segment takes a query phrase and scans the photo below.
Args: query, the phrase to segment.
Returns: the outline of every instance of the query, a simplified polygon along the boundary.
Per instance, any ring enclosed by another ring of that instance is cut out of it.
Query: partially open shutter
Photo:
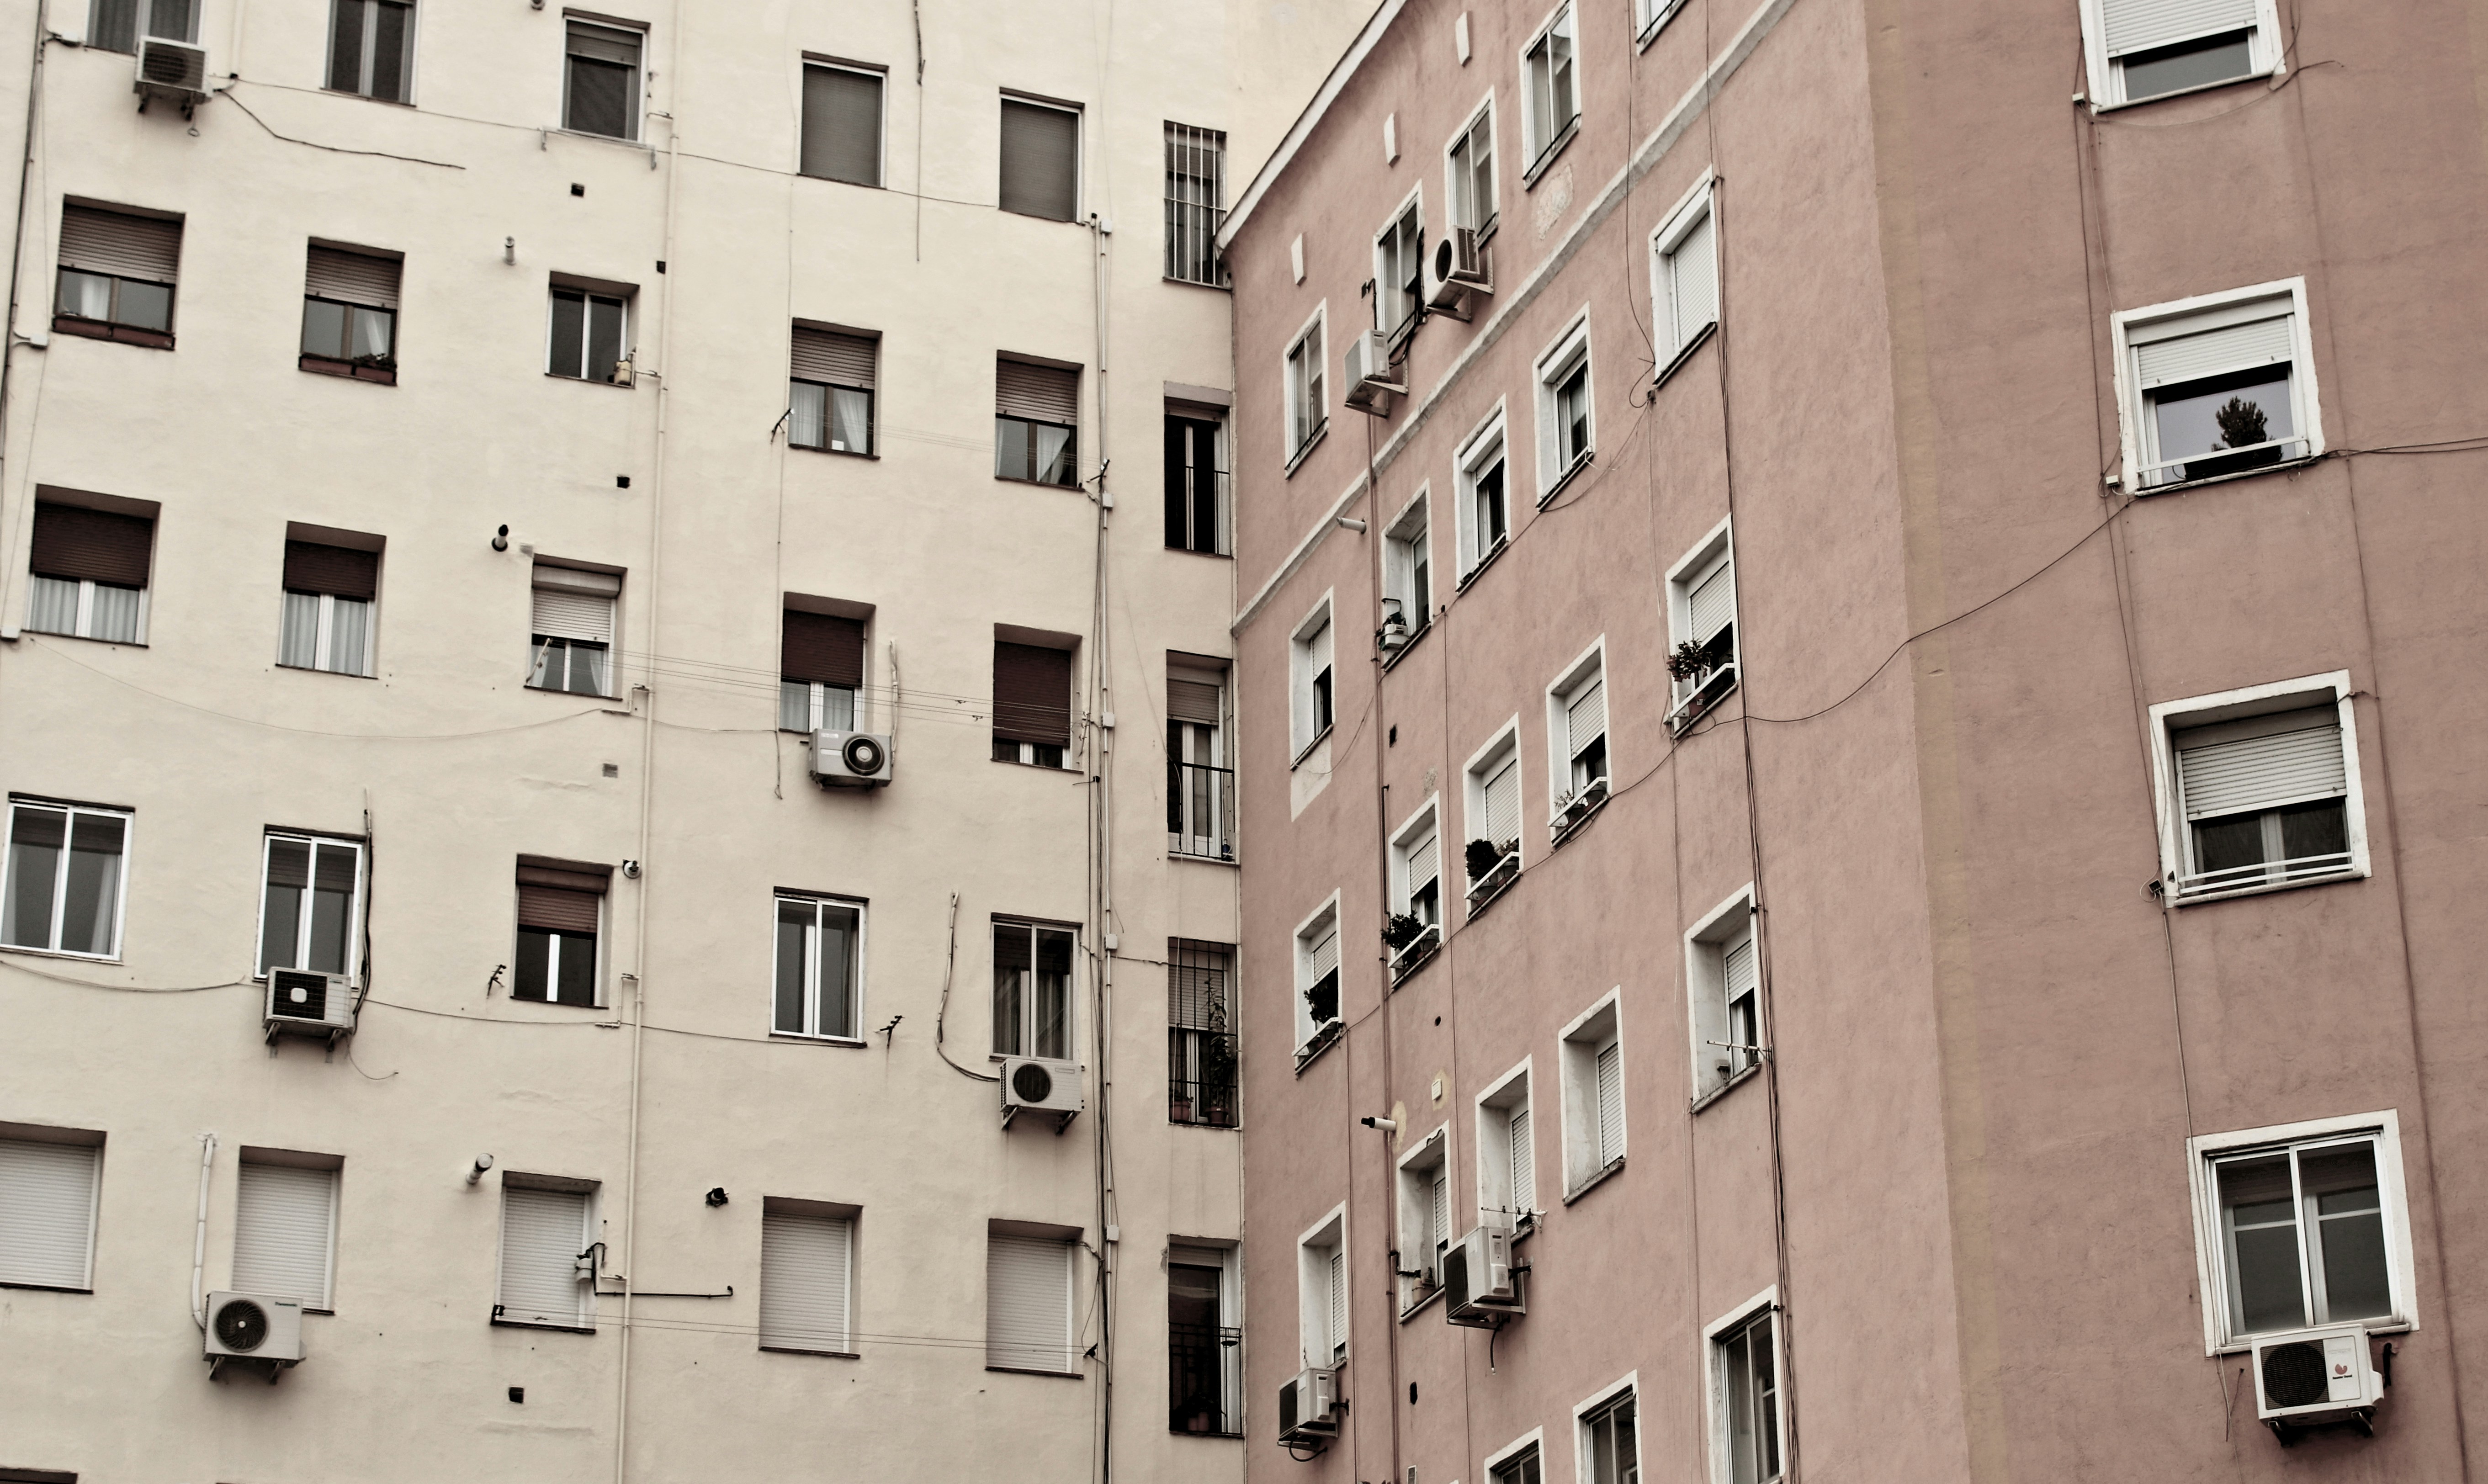
[[[1412,895],[1438,877],[1439,871],[1439,832],[1430,827],[1407,854],[1407,890]]]
[[[1596,1091],[1599,1162],[1603,1167],[1624,1153],[1624,1115],[1621,1081],[1620,1043],[1610,1042],[1596,1055]]]
[[[30,568],[34,574],[71,580],[89,580],[141,589],[148,585],[155,522],[150,518],[39,501],[35,511]]]
[[[1078,419],[1080,372],[1001,357],[996,362],[997,413],[1064,426],[1076,426]]]
[[[865,390],[874,389],[878,338],[796,325],[792,333],[790,374],[793,378]]]
[[[1212,726],[1222,723],[1222,687],[1215,684],[1171,678],[1168,683],[1170,719]]]
[[[598,930],[601,903],[609,883],[609,875],[588,870],[530,864],[523,857],[517,869],[520,926],[546,930],[593,933]]]
[[[576,1263],[585,1247],[587,1197],[584,1193],[504,1187],[503,1197],[503,1229],[498,1289],[499,1317],[508,1322],[592,1329],[587,1286]]]
[[[1080,116],[1072,111],[1005,98],[1001,103],[1001,208],[1004,210],[1063,221],[1075,220],[1077,214]]]
[[[2293,357],[2292,315],[2284,312],[2275,317],[2155,340],[2144,340],[2135,347],[2140,386],[2147,390],[2208,377],[2286,362]],[[2149,331],[2137,331],[2138,340]]]
[[[91,1255],[100,1151],[99,1147],[0,1139],[0,1283],[85,1291],[92,1287]]]
[[[1437,1164],[1429,1176],[1429,1226],[1427,1248],[1421,1256],[1421,1262],[1431,1263],[1435,1246],[1455,1236],[1450,1228],[1448,1176],[1445,1166]]]
[[[1349,1340],[1347,1299],[1347,1281],[1343,1251],[1337,1246],[1330,1249],[1328,1257],[1328,1325],[1331,1347],[1334,1354],[1343,1351]]]
[[[1733,1003],[1755,988],[1757,977],[1757,965],[1754,940],[1748,937],[1729,947],[1723,957],[1723,970],[1726,1001]]]
[[[1338,971],[1340,959],[1336,926],[1323,929],[1321,937],[1314,944],[1310,954],[1311,982],[1317,984],[1324,978]]]
[[[2186,817],[2191,820],[2260,811],[2347,794],[2347,779],[2339,725],[2331,707],[2287,714],[2288,721],[2316,723],[2242,738],[2230,738],[2191,746],[2182,732],[2176,740]]]
[[[2103,0],[2106,51],[2112,56],[2253,26],[2256,20],[2256,0]]]
[[[329,1307],[332,1223],[335,1207],[337,1170],[243,1162],[239,1167],[233,1277],[236,1291],[297,1299],[308,1308]]]
[[[988,1327],[986,1364],[991,1367],[1060,1374],[1073,1371],[1070,1341],[1071,1245],[1059,1240],[992,1234],[988,1246]]]
[[[1575,692],[1568,704],[1568,731],[1570,751],[1574,756],[1604,732],[1606,709],[1602,676],[1594,679]]]
[[[306,294],[360,305],[393,310],[397,308],[402,266],[398,259],[312,245],[307,252]]]
[[[759,1344],[762,1349],[852,1354],[848,1315],[852,1228],[846,1218],[769,1213],[763,1216]]]
[[[376,598],[379,553],[298,541],[289,541],[285,544],[283,584],[286,591],[339,597],[368,602]]]
[[[781,679],[853,687],[862,684],[865,650],[864,627],[859,620],[786,608],[782,615],[781,651]]]
[[[1534,1169],[1534,1147],[1532,1139],[1530,1109],[1524,1106],[1512,1113],[1508,1128],[1512,1202],[1517,1214],[1524,1214],[1533,1209],[1535,1197]]]
[[[181,221],[128,214],[72,204],[64,208],[61,235],[61,266],[171,284],[176,281],[183,227]]]
[[[1717,298],[1713,217],[1706,208],[1699,223],[1684,235],[1670,254],[1675,336],[1678,349],[1690,342],[1695,334],[1717,318]]]
[[[1499,850],[1517,838],[1519,781],[1516,758],[1503,763],[1489,777],[1484,788],[1485,837]]]
[[[1067,746],[1070,741],[1071,656],[1065,651],[1000,641],[995,644],[993,735],[998,739],[1032,743]]]
[[[1730,624],[1734,617],[1734,586],[1733,562],[1722,562],[1694,586],[1688,598],[1690,637],[1694,642],[1706,642]]]
[[[541,637],[573,639],[609,644],[612,640],[614,604],[611,599],[573,593],[537,590],[533,602],[533,632]]]

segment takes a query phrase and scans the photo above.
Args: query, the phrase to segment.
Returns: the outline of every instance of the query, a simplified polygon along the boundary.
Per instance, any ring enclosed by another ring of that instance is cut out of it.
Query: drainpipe
[[[0,462],[4,462],[10,375],[17,343],[15,327],[20,297],[19,278],[31,170],[34,160],[42,92],[42,74],[48,48],[47,0],[38,0],[29,90],[10,267],[10,285],[5,332],[0,338]],[[13,554],[0,549],[0,639],[14,640],[19,636],[18,604],[10,601],[13,584],[6,574],[16,570]],[[0,547],[12,546],[21,521],[12,520],[6,532],[0,534]]]

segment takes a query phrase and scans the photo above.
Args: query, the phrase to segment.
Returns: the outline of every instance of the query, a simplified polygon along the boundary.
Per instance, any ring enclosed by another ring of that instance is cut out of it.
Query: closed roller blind
[[[1036,365],[1005,358],[996,361],[997,413],[1066,426],[1076,425],[1078,418],[1080,374],[1077,370]]]
[[[1535,1197],[1534,1167],[1534,1146],[1531,1134],[1531,1117],[1529,1108],[1524,1106],[1513,1111],[1508,1127],[1512,1203],[1517,1213],[1526,1213],[1534,1209]]]
[[[1335,928],[1325,928],[1314,944],[1309,955],[1311,980],[1315,983],[1337,971],[1339,965],[1338,936]]]
[[[2256,18],[2256,0],[2103,0],[2106,48],[2111,56],[2254,25]]]
[[[883,77],[877,74],[815,66],[805,68],[801,164],[802,174],[867,185],[880,184]]]
[[[1346,1347],[1349,1334],[1346,1299],[1347,1284],[1343,1251],[1334,1246],[1328,1253],[1328,1297],[1327,1311],[1328,1335],[1334,1354]]]
[[[64,207],[61,241],[61,266],[166,283],[176,282],[183,223],[72,205]]]
[[[539,589],[533,593],[533,632],[539,636],[588,641],[609,644],[612,640],[614,604],[611,599],[586,595]]]
[[[993,735],[999,739],[1040,744],[1068,745],[1070,737],[1071,657],[1069,652],[1006,642],[995,643]]]
[[[330,1301],[332,1232],[338,1171],[243,1162],[240,1166],[232,1284],[240,1292],[297,1299],[308,1308],[326,1309]]]
[[[1439,834],[1430,830],[1408,852],[1407,862],[1408,888],[1412,894],[1439,875]]]
[[[1597,1052],[1596,1058],[1596,1091],[1599,1162],[1603,1167],[1624,1153],[1624,1113],[1621,1083],[1620,1044],[1611,1042]]]
[[[787,608],[782,615],[781,651],[781,679],[854,687],[862,684],[865,650],[864,625],[853,619]]]
[[[762,1349],[852,1354],[848,1313],[852,1232],[849,1220],[839,1218],[764,1214],[759,1340]]]
[[[1489,776],[1484,788],[1485,837],[1499,850],[1517,838],[1518,799],[1519,783],[1516,758],[1504,764]]]
[[[1172,719],[1214,726],[1222,723],[1222,688],[1219,685],[1177,679],[1169,679],[1169,714]]]
[[[2346,769],[2338,722],[2326,712],[2320,724],[2261,736],[2188,747],[2184,734],[2177,737],[2179,770],[2187,818],[2197,819],[2257,811],[2306,800],[2346,795]]]
[[[1001,114],[1001,207],[1004,210],[1063,221],[1073,220],[1077,215],[1079,116],[1069,111],[1004,98]]]
[[[793,378],[868,390],[874,389],[878,338],[798,326],[793,329],[790,373]]]
[[[287,591],[370,601],[376,597],[379,553],[298,541],[289,541],[285,544],[283,584]]]
[[[986,1362],[989,1367],[1060,1373],[1072,1372],[1070,1330],[1071,1245],[1057,1240],[994,1234],[988,1237],[988,1326]]]
[[[1604,732],[1606,708],[1602,678],[1593,680],[1568,702],[1568,731],[1571,751],[1575,754]]]
[[[149,518],[64,505],[38,503],[35,514],[30,567],[34,574],[74,580],[92,580],[128,587],[145,587],[149,582],[154,521]]]
[[[399,260],[318,246],[308,248],[306,294],[389,310],[397,309],[402,266]]]
[[[581,1328],[593,1325],[587,1302],[588,1286],[575,1264],[585,1246],[587,1196],[583,1193],[503,1188],[503,1226],[498,1296],[502,1318],[510,1322]]]
[[[2292,315],[2282,316],[2144,343],[2135,347],[2141,386],[2147,389],[2290,360],[2292,356]]]
[[[1714,249],[1713,218],[1706,209],[1701,221],[1683,236],[1670,255],[1675,338],[1679,349],[1690,341],[1695,333],[1717,318],[1717,293]]]
[[[1695,642],[1706,642],[1734,620],[1734,588],[1733,562],[1723,563],[1695,585],[1688,598],[1690,636]]]
[[[1729,947],[1723,957],[1723,971],[1726,997],[1731,1003],[1755,988],[1757,961],[1753,939],[1749,937]]]
[[[99,1147],[0,1140],[0,1283],[79,1290],[92,1288],[92,1240],[100,1151]]]

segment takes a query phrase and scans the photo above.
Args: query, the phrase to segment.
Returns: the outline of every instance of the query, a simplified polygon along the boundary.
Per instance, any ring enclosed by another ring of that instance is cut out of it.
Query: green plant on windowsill
[[[1422,918],[1412,913],[1401,912],[1393,914],[1387,919],[1382,935],[1384,943],[1395,955],[1403,951],[1420,938],[1429,925]]]

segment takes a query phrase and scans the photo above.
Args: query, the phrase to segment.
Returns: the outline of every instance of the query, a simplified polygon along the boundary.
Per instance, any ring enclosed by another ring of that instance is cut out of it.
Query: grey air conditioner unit
[[[301,1332],[302,1308],[299,1300],[233,1293],[212,1293],[207,1296],[202,1356],[211,1363],[211,1378],[215,1379],[226,1365],[240,1363],[267,1368],[267,1380],[273,1386],[282,1370],[299,1362],[304,1357]]]
[[[1014,1117],[1021,1113],[1053,1115],[1057,1120],[1055,1132],[1059,1134],[1083,1108],[1082,1073],[1077,1062],[1039,1058],[1006,1057],[1003,1061],[1000,1093],[1004,1128],[1007,1128]]]
[[[1361,331],[1349,341],[1343,355],[1346,405],[1378,415],[1388,416],[1390,396],[1405,394],[1405,386],[1391,381],[1389,339],[1381,330]]]
[[[332,1041],[354,1030],[356,1006],[353,983],[348,976],[277,967],[269,971],[263,1026],[271,1045],[279,1035],[311,1036]]]
[[[1343,1408],[1337,1394],[1337,1372],[1332,1369],[1308,1369],[1281,1386],[1278,1404],[1279,1441],[1286,1447],[1319,1446],[1340,1434],[1339,1414]]]
[[[2286,1446],[2295,1428],[2346,1420],[2365,1432],[2383,1389],[2362,1324],[2350,1323],[2265,1335],[2253,1340],[2250,1368],[2255,1382],[2257,1417],[2271,1427]]]
[[[1471,293],[1490,294],[1491,287],[1473,228],[1455,227],[1435,244],[1433,251],[1426,260],[1426,292],[1428,304],[1434,309],[1457,311]]]
[[[1501,1226],[1479,1226],[1447,1248],[1442,1261],[1447,1323],[1461,1327],[1491,1328],[1500,1326],[1506,1319],[1525,1313],[1525,1304],[1512,1259],[1513,1232]]]
[[[181,104],[186,116],[193,104],[206,98],[209,93],[206,49],[201,46],[157,37],[145,37],[138,42],[134,89],[142,98],[142,111],[148,98],[162,96]]]
[[[823,730],[812,735],[810,772],[822,787],[877,787],[889,784],[892,777],[891,741],[885,735]]]

